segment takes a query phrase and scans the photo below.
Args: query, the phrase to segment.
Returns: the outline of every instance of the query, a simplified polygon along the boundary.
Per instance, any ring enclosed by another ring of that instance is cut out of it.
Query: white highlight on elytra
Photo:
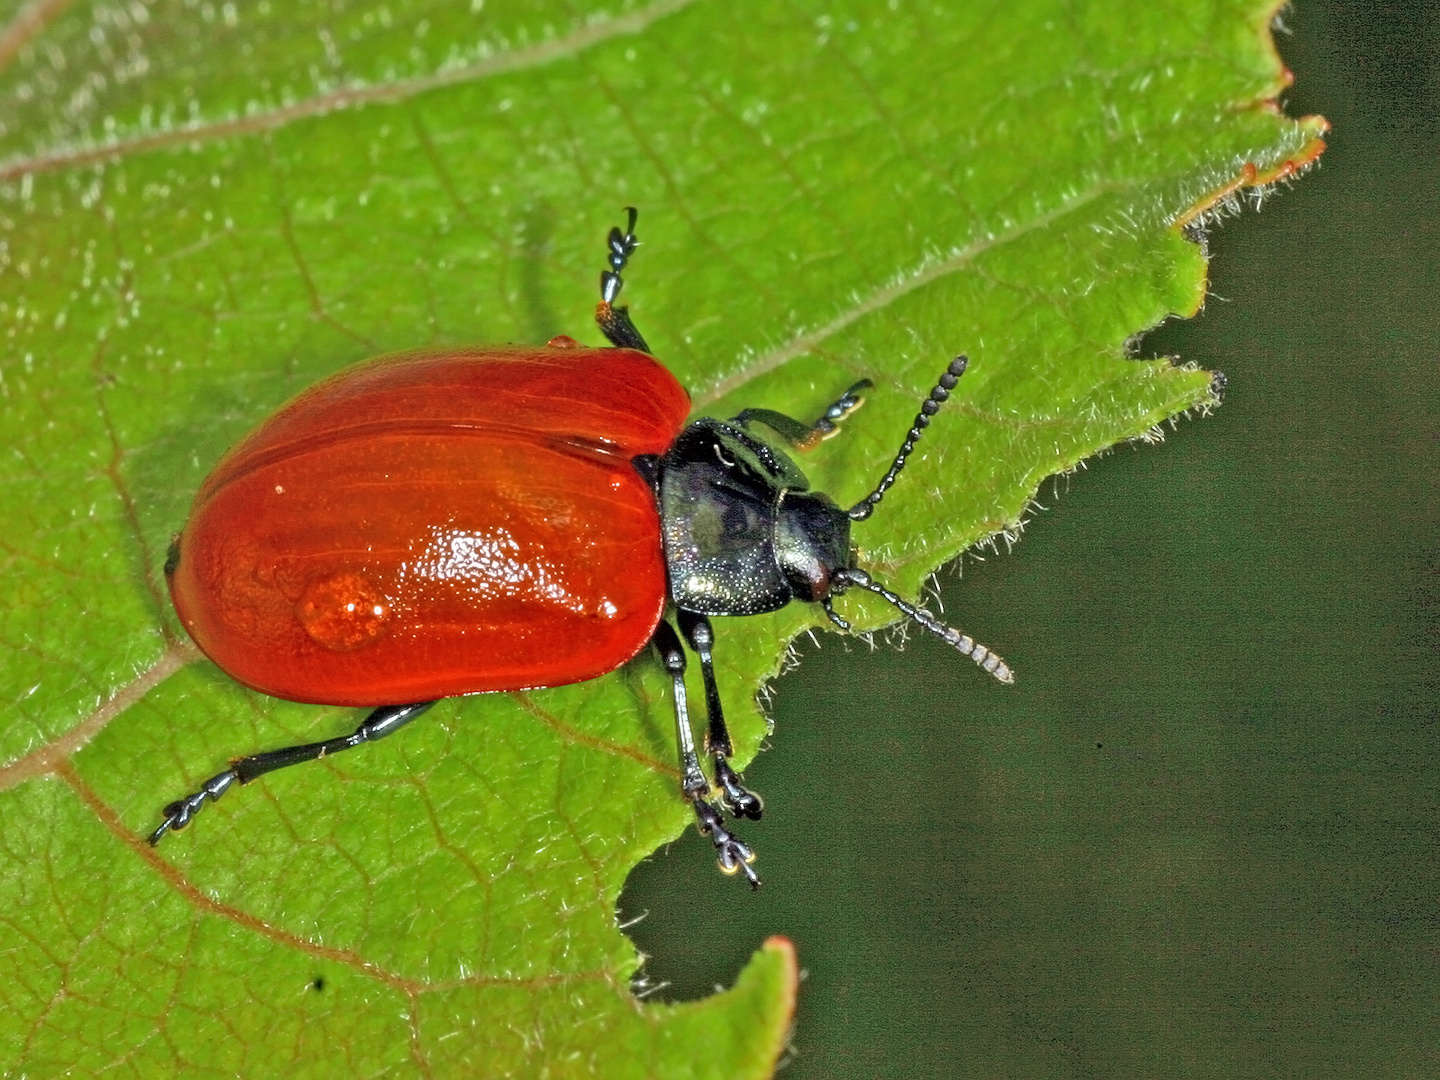
[[[578,614],[587,614],[588,604],[570,591],[564,578],[564,568],[539,551],[522,545],[508,529],[501,527],[479,530],[465,530],[433,525],[418,556],[402,563],[401,576],[434,581],[456,582],[477,596],[494,598],[522,595],[544,599]],[[609,600],[601,599],[599,613],[610,616],[618,610]]]

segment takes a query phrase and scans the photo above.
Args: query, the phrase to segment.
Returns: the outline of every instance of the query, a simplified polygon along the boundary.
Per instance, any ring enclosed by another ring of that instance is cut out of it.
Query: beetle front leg
[[[732,422],[746,428],[753,422],[762,423],[783,437],[798,451],[807,452],[839,432],[839,423],[864,402],[863,391],[874,387],[870,379],[863,379],[853,385],[824,411],[814,423],[808,425],[785,414],[766,408],[747,408],[732,418]]]
[[[699,658],[705,687],[708,724],[706,747],[713,756],[716,780],[722,791],[722,801],[733,816],[759,820],[763,812],[763,799],[743,786],[740,775],[733,770],[728,761],[734,750],[724,717],[714,671],[712,654],[714,639],[713,629],[706,616],[681,610],[678,617],[682,633]]]
[[[652,641],[673,681],[682,794],[693,806],[700,832],[712,838],[721,870],[728,874],[742,872],[754,890],[762,884],[750,865],[756,857],[751,848],[726,829],[721,811],[707,799],[711,788],[701,768],[689,722],[685,682],[686,658],[679,638],[667,622],[661,620]]]

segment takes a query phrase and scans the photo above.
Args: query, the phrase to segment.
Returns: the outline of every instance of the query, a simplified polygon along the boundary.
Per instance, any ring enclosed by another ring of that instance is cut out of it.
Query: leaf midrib
[[[21,156],[0,164],[0,181],[120,159],[154,150],[270,131],[335,111],[373,104],[394,104],[433,90],[538,67],[571,57],[618,37],[640,34],[652,24],[693,4],[696,0],[661,0],[628,14],[585,25],[568,34],[532,46],[499,52],[482,59],[413,78],[367,83],[358,80],[345,88],[237,118],[193,122],[166,131],[89,145],[63,146],[42,153]],[[23,9],[7,29],[0,32],[0,73],[33,35],[23,38],[27,13],[39,4]],[[3,51],[13,37],[21,39],[8,55]]]

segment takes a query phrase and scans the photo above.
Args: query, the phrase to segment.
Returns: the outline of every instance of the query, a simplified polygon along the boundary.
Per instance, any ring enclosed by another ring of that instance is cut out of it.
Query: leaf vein
[[[817,348],[821,343],[846,329],[864,317],[944,277],[965,269],[983,254],[1020,239],[1065,217],[1118,188],[1117,183],[1097,183],[1086,191],[1035,217],[1001,232],[973,242],[940,261],[926,264],[871,294],[818,328],[796,334],[786,343],[766,353],[758,355],[727,376],[716,381],[706,390],[695,395],[694,405],[697,410],[706,407],[747,383]]]
[[[0,34],[0,71],[4,71],[21,51],[37,36],[42,32],[72,4],[74,0],[33,0],[18,11],[14,18]]]
[[[112,720],[177,671],[202,655],[189,643],[176,642],[171,644],[156,662],[122,686],[84,719],[60,736],[0,768],[0,792],[31,779],[56,773],[63,762],[86,745]]]
[[[385,968],[351,949],[317,943],[274,925],[252,913],[214,899],[187,878],[178,867],[162,858],[139,834],[132,831],[120,819],[116,811],[91,788],[67,760],[56,763],[52,772],[67,784],[109,832],[199,912],[219,918],[294,951],[342,965],[409,996],[467,988],[500,987],[522,987],[537,988],[586,982],[613,984],[611,974],[605,970],[563,972],[525,976],[469,975],[450,979],[429,981],[405,976]]]

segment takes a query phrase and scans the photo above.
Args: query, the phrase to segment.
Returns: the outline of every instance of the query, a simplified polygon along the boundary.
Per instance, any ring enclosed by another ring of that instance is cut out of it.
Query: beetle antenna
[[[893,484],[905,465],[907,459],[930,422],[930,418],[937,413],[965,371],[968,361],[966,354],[960,354],[954,358],[922,404],[903,445],[884,477],[873,491],[846,512],[851,520],[858,521],[868,518],[885,493]]]
[[[969,636],[940,622],[927,610],[908,603],[893,592],[873,580],[867,572],[856,568],[838,570],[834,576],[839,582],[859,587],[882,597],[911,619],[971,659],[1002,683],[1014,683],[1014,674],[1002,658]],[[849,625],[832,611],[827,597],[822,603],[831,619],[845,630]]]

